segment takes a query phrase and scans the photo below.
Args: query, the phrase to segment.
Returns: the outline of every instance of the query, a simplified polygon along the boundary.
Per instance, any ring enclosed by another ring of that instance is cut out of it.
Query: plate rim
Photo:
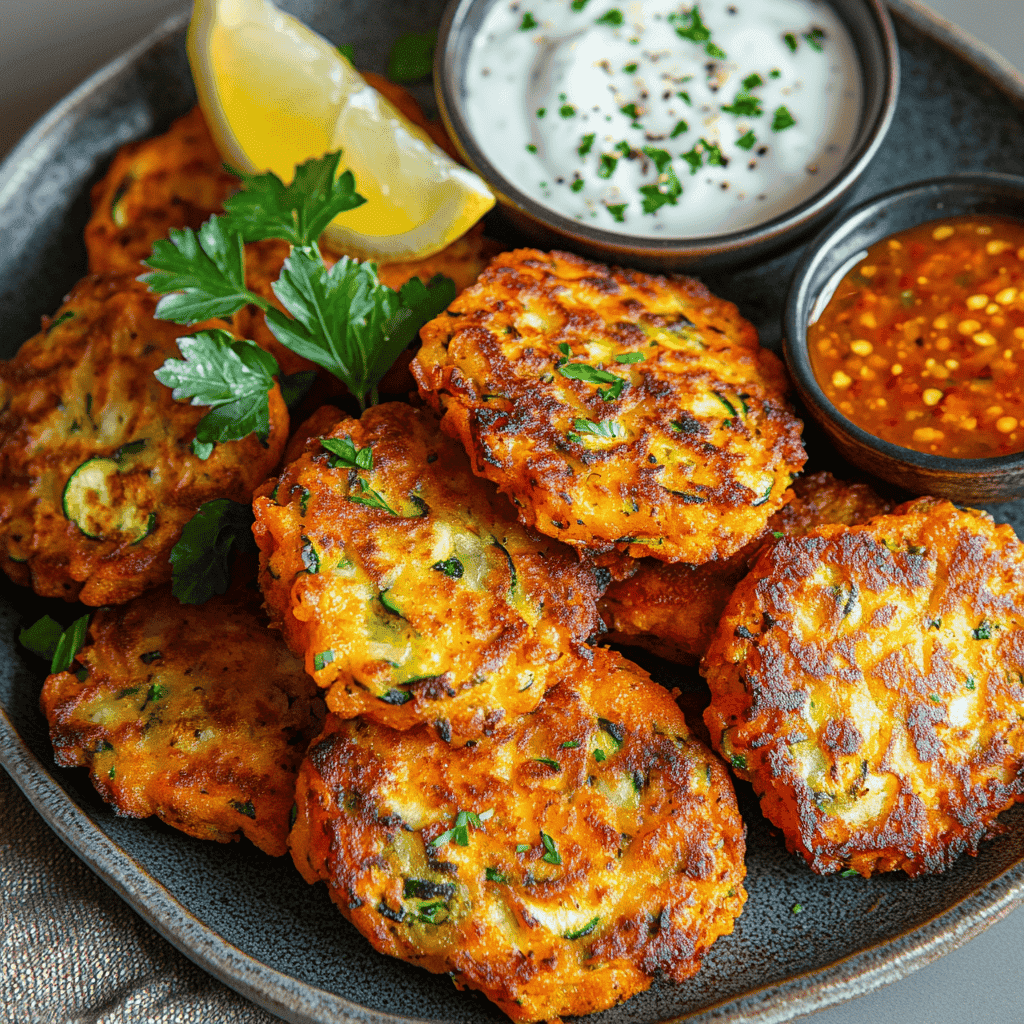
[[[106,835],[27,746],[4,707],[0,707],[0,764],[57,837],[152,928],[193,963],[257,1005],[294,1024],[315,1024],[342,1021],[357,1024],[439,1024],[431,1021],[374,1010],[279,971],[241,950],[196,916],[138,862]],[[888,985],[952,952],[1024,903],[1024,855],[1017,862],[926,921],[823,966],[750,990],[663,1023],[779,1024],[836,1005]],[[134,45],[96,71],[37,120],[0,164],[0,210],[5,206],[12,191],[38,166],[38,148],[78,106],[87,104],[106,83],[131,69],[139,58],[187,26],[189,11],[171,14]],[[970,65],[1024,110],[1024,74],[992,48],[915,0],[887,0],[891,14]],[[895,956],[888,947],[903,944]],[[882,962],[878,955],[888,949],[889,957]]]

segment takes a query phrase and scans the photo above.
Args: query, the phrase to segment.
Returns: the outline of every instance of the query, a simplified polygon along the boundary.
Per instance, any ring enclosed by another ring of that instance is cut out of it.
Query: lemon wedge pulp
[[[450,159],[421,129],[408,121],[359,75],[332,44],[266,0],[195,0],[188,38],[188,53],[201,108],[227,163],[250,173],[270,170],[289,183],[299,162],[342,148],[342,166],[354,173],[357,190],[368,202],[339,216],[325,231],[327,245],[354,256],[386,262],[420,259],[435,253],[463,235],[495,202],[483,180]]]

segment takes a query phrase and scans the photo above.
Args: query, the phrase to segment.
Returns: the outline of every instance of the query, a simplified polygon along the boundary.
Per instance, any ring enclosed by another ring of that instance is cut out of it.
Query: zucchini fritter
[[[523,249],[496,257],[474,285],[420,332],[424,343],[412,366],[422,394],[443,415],[442,428],[464,443],[476,473],[493,481],[517,504],[522,522],[575,547],[605,550],[613,545],[631,555],[697,563],[728,557],[762,532],[806,458],[799,437],[801,426],[784,403],[785,377],[777,357],[758,347],[756,332],[731,303],[715,298],[697,281],[605,267],[570,254]]]
[[[430,412],[396,403],[372,407],[359,420],[342,419],[328,435],[338,443],[351,442],[351,455],[346,461],[313,441],[304,455],[255,492],[255,535],[261,550],[260,582],[271,614],[320,686],[328,688],[327,707],[344,718],[363,713],[394,728],[406,728],[428,719],[446,739],[474,738],[535,707],[553,682],[558,663],[599,628],[596,576],[567,548],[527,532],[491,485],[474,477],[460,447],[442,434]]]
[[[14,359],[0,364],[0,565],[16,583],[31,586],[41,595],[97,605],[123,602],[170,578],[169,554],[183,527],[204,501],[225,497],[245,502],[279,460],[287,438],[288,414],[277,385],[270,394],[270,434],[266,447],[254,436],[217,445],[205,462],[190,452],[196,425],[209,409],[178,402],[153,373],[167,358],[179,358],[178,338],[196,331],[153,319],[157,298],[130,277],[88,277],[77,285],[54,316],[45,320],[42,331],[24,344]]]
[[[750,575],[738,585],[702,665],[713,697],[705,717],[713,741],[739,776],[753,782],[766,816],[784,832],[787,844],[821,874],[849,867],[863,874],[903,868],[910,875],[942,871],[963,851],[973,853],[993,828],[995,815],[1024,796],[1024,547],[1008,525],[996,526],[988,515],[926,497],[857,527],[825,526],[802,538],[785,538],[764,551]]]
[[[256,589],[236,584],[226,596],[216,596],[201,607],[181,606],[166,587],[118,609],[97,611],[90,627],[92,642],[77,657],[89,672],[83,682],[71,671],[49,676],[40,700],[59,764],[87,766],[97,791],[120,815],[140,818],[153,815],[194,837],[229,842],[241,833],[270,855],[285,854],[296,774],[306,748],[323,725],[325,710],[312,681],[276,633],[268,630]]]
[[[174,122],[165,134],[124,146],[117,152],[105,176],[93,187],[91,195],[93,211],[84,233],[90,272],[136,274],[148,269],[140,264],[151,254],[154,241],[167,237],[170,228],[198,228],[209,216],[222,210],[223,201],[239,187],[238,178],[226,171],[198,106]]]
[[[798,479],[793,486],[794,498],[770,518],[767,531],[727,560],[699,565],[662,563],[654,559],[642,559],[632,577],[611,584],[598,605],[608,630],[607,640],[641,647],[680,664],[697,664],[710,643],[734,588],[747,572],[751,560],[764,543],[770,543],[774,533],[800,537],[819,525],[834,523],[853,525],[890,511],[893,505],[880,497],[867,484],[841,482],[825,471]]]
[[[639,669],[612,652],[598,650],[590,663],[574,659],[534,713],[517,719],[515,731],[455,750],[422,727],[401,733],[360,719],[344,721],[330,715],[324,735],[311,746],[297,782],[298,815],[289,842],[296,865],[307,881],[325,880],[339,909],[380,951],[452,976],[457,987],[478,989],[515,1020],[528,1021],[601,1011],[645,990],[657,974],[680,981],[695,973],[705,951],[718,936],[730,933],[744,903],[744,830],[726,768],[688,730],[670,695]]]

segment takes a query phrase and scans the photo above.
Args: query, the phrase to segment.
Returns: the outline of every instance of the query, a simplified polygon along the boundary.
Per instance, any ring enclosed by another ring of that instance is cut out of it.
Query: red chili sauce
[[[812,370],[826,395],[850,421],[880,438],[917,451],[959,458],[991,457],[1024,450],[1024,223],[993,217],[972,216],[937,220],[894,235],[873,245],[863,260],[845,276],[818,320],[807,329]]]

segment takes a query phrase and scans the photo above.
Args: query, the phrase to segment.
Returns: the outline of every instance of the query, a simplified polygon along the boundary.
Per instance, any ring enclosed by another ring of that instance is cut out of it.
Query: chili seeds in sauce
[[[808,328],[809,353],[814,374],[826,395],[849,420],[879,438],[922,452],[960,458],[992,457],[1024,450],[1024,223],[999,218],[959,217],[930,222],[883,239],[843,279],[818,320]]]

